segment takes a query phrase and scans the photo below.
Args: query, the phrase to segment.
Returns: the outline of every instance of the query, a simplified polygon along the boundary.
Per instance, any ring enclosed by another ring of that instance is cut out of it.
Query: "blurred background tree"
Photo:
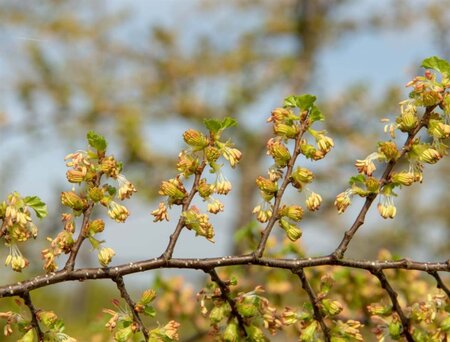
[[[88,129],[95,129],[114,141],[143,201],[154,201],[161,180],[175,164],[177,150],[181,142],[180,132],[189,127],[199,127],[203,118],[230,116],[237,118],[240,124],[235,131],[243,157],[234,183],[233,213],[219,225],[229,235],[253,220],[251,212],[256,203],[254,180],[263,169],[264,138],[268,133],[263,121],[285,96],[305,92],[317,94],[329,124],[326,128],[339,147],[327,163],[317,169],[322,186],[316,191],[322,194],[327,204],[320,215],[304,224],[310,227],[305,248],[308,253],[328,252],[340,239],[352,215],[338,217],[332,207],[333,197],[346,187],[346,180],[354,171],[353,160],[365,158],[383,130],[379,120],[398,111],[398,103],[407,92],[401,87],[417,69],[397,70],[394,65],[417,65],[424,57],[434,54],[449,59],[450,1],[352,1],[348,0],[216,1],[144,1],[127,4],[117,1],[73,1],[45,0],[38,2],[4,0],[0,16],[2,94],[0,100],[1,193],[3,198],[21,182],[24,172],[16,173],[15,164],[26,165],[26,178],[45,179],[45,175],[35,170],[37,163],[50,173],[45,156],[59,148],[66,152],[78,145]],[[449,184],[450,163],[444,162],[425,175],[426,193],[419,187],[404,189],[397,202],[398,219],[381,224],[379,219],[370,220],[352,244],[349,256],[373,258],[381,246],[389,248],[395,255],[432,258],[448,257],[450,232],[449,193],[441,184]],[[332,49],[355,49],[351,44],[366,39],[373,42],[392,39],[404,48],[404,56],[384,57],[386,51],[373,49],[353,55],[349,52],[343,65],[326,59]],[[380,74],[387,74],[383,82],[353,75],[358,68],[367,67],[367,61]],[[247,226],[249,239],[240,241],[234,253],[244,252],[258,229]],[[52,222],[47,222],[48,236],[59,223],[57,215]],[[161,240],[165,245],[170,228]],[[38,155],[29,160],[30,151]]]

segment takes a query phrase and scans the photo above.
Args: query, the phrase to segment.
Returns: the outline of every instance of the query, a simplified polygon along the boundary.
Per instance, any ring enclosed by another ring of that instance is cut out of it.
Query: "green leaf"
[[[284,101],[284,106],[289,107],[296,107],[300,109],[301,110],[309,110],[313,105],[316,99],[316,97],[312,95],[308,94],[302,94],[304,95],[296,96],[294,95],[286,97]]]
[[[147,316],[151,317],[155,317],[156,315],[156,311],[152,306],[148,305],[147,304],[144,308],[144,312],[143,313]]]
[[[436,56],[432,56],[423,60],[421,66],[428,69],[432,69],[441,73],[444,74],[450,75],[450,63],[447,61]]]
[[[31,207],[35,212],[38,218],[43,218],[47,216],[47,208],[46,203],[42,202],[40,198],[36,196],[28,196],[24,198],[24,202],[25,202],[27,206]]]
[[[237,121],[234,119],[230,117],[226,117],[222,120],[214,119],[204,119],[204,122],[203,120],[205,126],[209,131],[213,133],[217,133],[222,131],[227,128],[232,127],[237,125]]]
[[[205,126],[209,131],[213,133],[217,133],[220,129],[221,128],[221,124],[219,120],[213,119],[204,119],[204,121],[203,121]]]
[[[361,174],[357,174],[359,175],[353,176],[349,179],[349,184],[352,185],[360,183],[364,183],[365,181],[365,176]]]
[[[107,143],[105,138],[101,135],[93,131],[88,131],[87,136],[88,144],[99,152],[105,152],[107,147]]]
[[[226,117],[222,120],[221,125],[222,129],[227,129],[225,128],[233,127],[237,125],[237,120],[233,118],[229,117]]]
[[[319,110],[317,106],[314,105],[311,110],[310,113],[309,117],[312,121],[313,122],[318,121],[322,121],[324,120],[324,116],[320,110]]]

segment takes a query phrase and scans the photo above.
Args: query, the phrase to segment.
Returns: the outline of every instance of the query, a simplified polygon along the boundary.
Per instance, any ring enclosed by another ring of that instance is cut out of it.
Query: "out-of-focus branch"
[[[247,335],[243,318],[238,311],[236,305],[235,300],[231,297],[230,292],[229,286],[219,277],[215,269],[213,269],[206,271],[210,276],[212,281],[214,281],[219,287],[221,291],[221,295],[224,300],[230,305],[232,315],[237,319],[239,327],[241,331],[242,336],[246,337]]]
[[[302,284],[302,287],[307,294],[310,300],[310,302],[313,308],[315,321],[318,321],[321,328],[324,336],[324,340],[327,342],[331,341],[331,339],[327,325],[325,323],[324,318],[321,311],[318,305],[318,300],[316,295],[314,291],[306,277],[303,268],[298,269],[293,271],[299,278]]]
[[[116,284],[116,285],[120,292],[121,296],[126,302],[133,316],[134,322],[138,325],[140,330],[144,336],[146,341],[148,340],[149,336],[148,331],[144,325],[138,313],[135,308],[135,304],[129,295],[126,289],[122,276],[118,276],[118,277],[112,279]]]
[[[415,342],[409,330],[410,325],[409,320],[405,315],[397,299],[398,295],[396,291],[394,290],[381,270],[376,271],[371,271],[379,280],[383,288],[388,294],[391,300],[394,310],[398,315],[402,324],[402,331],[401,335],[403,335],[408,342]]]
[[[29,309],[31,316],[31,323],[36,333],[39,342],[45,341],[44,340],[44,334],[40,328],[39,323],[37,318],[37,314],[38,310],[36,309],[35,308],[32,302],[29,292],[24,292],[21,296],[23,299],[25,304]]]
[[[435,278],[437,285],[437,287],[443,290],[447,295],[450,299],[450,290],[445,284],[440,276],[437,271],[430,271],[429,274]]]

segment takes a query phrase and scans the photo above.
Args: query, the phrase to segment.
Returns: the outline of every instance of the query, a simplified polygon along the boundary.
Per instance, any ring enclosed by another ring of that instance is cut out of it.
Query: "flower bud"
[[[349,191],[348,190],[339,194],[338,194],[335,200],[334,204],[338,210],[339,215],[340,214],[344,212],[351,203],[351,200]]]
[[[117,162],[112,156],[110,156],[102,159],[100,164],[100,168],[103,173],[104,173],[109,177],[116,179],[119,174],[121,170],[121,166]]]
[[[303,216],[303,208],[297,205],[287,206],[284,205],[280,210],[279,212],[280,216],[284,216],[289,218],[297,222],[301,220]]]
[[[186,143],[187,144],[192,147],[194,151],[198,151],[201,150],[206,147],[209,143],[208,138],[198,131],[193,129],[189,129],[183,133],[183,138]]]
[[[379,146],[378,151],[383,155],[384,155],[387,161],[393,161],[397,160],[400,154],[397,147],[395,143],[390,141],[386,141],[388,142],[379,143]]]
[[[152,216],[153,214],[154,218],[153,222],[163,221],[164,220],[169,221],[169,217],[168,215],[167,208],[163,202],[159,203],[159,208],[152,211],[151,214]]]
[[[400,173],[395,173],[391,176],[391,180],[393,183],[402,185],[407,186],[411,185],[415,180],[415,176],[413,173],[407,172],[398,172]]]
[[[108,206],[109,209],[108,212],[109,217],[117,222],[121,223],[125,222],[125,221],[129,215],[129,213],[126,207],[122,206],[113,201],[111,201]]]
[[[239,341],[239,337],[238,326],[236,323],[237,322],[232,321],[226,327],[222,337],[223,337],[223,340],[227,342],[235,342]]]
[[[266,339],[265,335],[264,334],[261,329],[260,329],[254,325],[249,325],[246,330],[250,341],[265,341]]]
[[[151,289],[147,289],[149,290],[144,291],[139,301],[140,304],[147,305],[152,302],[155,298],[156,297],[156,293],[155,290]]]
[[[92,233],[92,234],[96,234],[101,232],[104,230],[105,224],[103,220],[101,219],[98,219],[91,221],[88,226],[88,231]]]
[[[288,149],[280,140],[271,138],[268,142],[267,145],[267,153],[273,157],[276,166],[281,168],[287,166],[288,163],[291,157],[290,153]]]
[[[204,178],[202,179],[201,179],[198,185],[198,191],[200,196],[204,199],[209,198],[214,192],[214,185],[210,184],[208,184],[206,179]]]
[[[187,193],[182,183],[177,179],[170,179],[167,181],[163,181],[160,187],[159,194],[164,196],[168,196],[170,198],[170,202],[172,202],[175,204],[181,204],[183,199],[187,196]]]
[[[380,184],[379,180],[373,177],[367,177],[365,180],[364,185],[365,183],[368,192],[373,193],[377,193],[379,189]]]
[[[298,227],[294,225],[289,223],[288,221],[283,218],[282,217],[279,221],[280,226],[286,233],[288,238],[293,242],[297,240],[302,236],[302,232]]]
[[[382,305],[378,303],[374,303],[367,306],[367,308],[368,312],[372,315],[385,316],[390,315],[392,311],[392,308],[389,306]]]
[[[104,194],[104,190],[100,188],[96,187],[93,187],[88,190],[88,195],[91,200],[95,202],[97,202],[101,200],[103,198]]]
[[[313,211],[319,210],[322,201],[322,197],[319,194],[312,192],[311,193],[307,199],[306,201],[306,205],[308,210]]]
[[[63,205],[68,207],[76,211],[82,211],[86,206],[86,201],[78,196],[75,192],[62,192],[61,195],[61,202]]]
[[[329,152],[334,145],[333,139],[329,137],[322,134],[319,134],[316,139],[317,145],[320,151],[321,151],[326,154],[327,153]]]
[[[316,340],[316,334],[317,328],[318,326],[317,321],[314,320],[305,328],[301,331],[301,335],[299,341],[304,342],[311,342]]]
[[[403,330],[401,322],[394,315],[394,318],[392,322],[388,325],[388,329],[390,337],[396,340],[400,338],[401,335]]]
[[[296,137],[299,132],[299,128],[295,125],[289,125],[281,123],[275,123],[274,127],[273,125],[273,130],[276,135],[282,137],[282,138],[293,139]]]
[[[216,324],[223,320],[223,319],[229,315],[230,311],[229,305],[226,303],[223,304],[218,306],[215,306],[211,311],[209,317],[210,321],[212,324]]]
[[[338,314],[343,310],[343,306],[337,301],[331,300],[326,298],[321,301],[321,306],[325,314],[330,316],[334,316]]]
[[[313,174],[309,169],[298,167],[292,172],[291,177],[292,184],[295,188],[300,189],[302,189],[303,185],[312,182],[314,176]]]
[[[99,263],[104,267],[107,267],[110,262],[115,254],[115,251],[112,249],[108,247],[107,248],[103,248],[99,251],[98,256]]]
[[[205,152],[206,160],[207,160],[209,164],[215,163],[220,156],[221,156],[221,152],[220,151],[217,147],[213,146],[208,146],[205,148]]]
[[[267,118],[267,122],[271,122],[276,123],[285,121],[287,119],[293,115],[292,111],[288,110],[290,109],[282,108],[276,108],[271,112],[271,116],[268,120]]]
[[[438,151],[436,149],[432,148],[427,148],[429,149],[424,150],[420,156],[420,160],[426,163],[433,164],[440,160],[442,157]]]
[[[417,111],[416,106],[408,103],[406,107],[401,106],[401,113],[396,119],[396,123],[398,124],[398,128],[403,132],[412,132],[417,126],[419,122],[417,115]]]
[[[199,165],[199,163],[198,159],[184,151],[179,153],[178,157],[177,170],[181,173],[186,177],[188,177],[196,172]]]
[[[260,176],[256,179],[256,183],[259,189],[263,192],[267,194],[275,194],[278,190],[278,185],[277,183],[265,178],[261,176]]]
[[[66,176],[67,180],[71,183],[80,183],[84,180],[87,173],[87,171],[86,167],[83,167],[79,169],[71,169],[66,172]]]

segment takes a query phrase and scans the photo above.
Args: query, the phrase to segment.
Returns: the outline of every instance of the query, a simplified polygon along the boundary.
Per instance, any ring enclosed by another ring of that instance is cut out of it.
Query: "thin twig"
[[[319,324],[323,333],[325,342],[331,341],[329,329],[326,324],[323,316],[319,306],[317,297],[314,291],[306,277],[303,268],[300,268],[293,271],[299,278],[302,284],[302,287],[307,294],[310,300],[310,302],[313,308],[315,321],[319,322]]]
[[[168,245],[165,250],[161,257],[167,260],[171,259],[174,251],[174,249],[180,234],[185,225],[184,217],[180,215],[180,217],[176,227],[174,231],[170,236]],[[196,172],[193,184],[191,190],[189,194],[185,199],[182,206],[182,212],[187,211],[194,197],[198,190],[198,185],[201,178],[202,173],[206,165],[204,160]]]
[[[337,259],[341,259],[344,255],[353,237],[359,228],[359,227],[363,225],[365,221],[365,217],[374,200],[377,196],[377,194],[370,194],[367,198],[357,217],[351,227],[346,231],[342,240],[331,256]],[[431,114],[436,106],[434,105],[427,108],[418,126],[413,131],[409,133],[400,153],[400,156],[395,160],[388,162],[380,180],[380,186],[381,186],[387,183],[394,167],[397,163],[406,153],[410,151],[416,135],[423,127],[427,127]]]
[[[138,313],[135,308],[135,304],[131,298],[127,291],[122,277],[120,276],[119,276],[112,279],[116,284],[118,289],[119,289],[121,296],[126,302],[132,313],[134,322],[137,324],[140,330],[144,336],[146,341],[148,340],[149,336],[148,331],[145,327]]]
[[[450,290],[445,284],[440,276],[437,271],[429,271],[431,272],[427,272],[434,277],[437,283],[437,287],[445,292],[450,299]]]
[[[405,259],[399,260],[381,261],[343,259],[337,260],[330,256],[296,259],[261,258],[255,259],[253,255],[245,255],[241,256],[231,256],[208,258],[173,258],[169,260],[162,258],[157,258],[119,265],[107,268],[100,267],[96,268],[83,268],[72,270],[63,270],[52,273],[40,275],[30,279],[8,285],[0,286],[0,298],[4,297],[19,296],[28,291],[54,284],[69,281],[82,281],[92,279],[112,279],[116,277],[157,269],[169,268],[186,269],[198,269],[206,272],[212,268],[242,265],[254,265],[291,270],[299,268],[322,266],[339,266],[357,269],[363,269],[371,272],[379,270],[390,269],[416,270],[424,272],[450,272],[450,263],[444,262],[422,262]]]
[[[257,248],[254,253],[255,258],[259,258],[263,255],[266,245],[268,239],[273,228],[275,224],[279,219],[278,214],[278,210],[280,206],[282,198],[287,187],[290,184],[291,180],[290,178],[297,159],[301,151],[300,149],[302,137],[307,129],[307,125],[303,123],[297,136],[295,142],[294,150],[290,160],[289,161],[284,178],[282,184],[276,193],[272,211],[272,215],[268,222],[266,227],[263,232]]]
[[[211,278],[219,287],[221,291],[221,295],[224,300],[230,305],[231,310],[231,314],[237,319],[239,327],[243,336],[247,338],[247,333],[245,327],[245,323],[240,313],[238,312],[235,301],[231,296],[229,286],[224,282],[220,278],[214,268],[207,271]]]
[[[75,266],[75,261],[82,244],[86,238],[86,229],[88,225],[95,203],[94,201],[90,201],[86,209],[83,213],[83,218],[81,228],[77,239],[72,248],[68,259],[63,269],[69,270],[73,270]],[[94,182],[94,186],[97,187],[99,186],[102,175],[101,173],[96,176]]]
[[[40,342],[44,341],[44,334],[40,328],[37,316],[38,310],[36,310],[32,302],[29,292],[24,292],[21,296],[23,299],[25,304],[29,309],[31,316],[31,324],[37,335],[38,341]]]
[[[402,331],[401,335],[405,337],[408,342],[415,342],[409,330],[410,326],[409,319],[405,315],[397,299],[398,295],[396,291],[394,290],[381,270],[378,271],[374,271],[372,272],[379,280],[383,288],[388,294],[391,300],[394,310],[398,315],[402,324]]]

